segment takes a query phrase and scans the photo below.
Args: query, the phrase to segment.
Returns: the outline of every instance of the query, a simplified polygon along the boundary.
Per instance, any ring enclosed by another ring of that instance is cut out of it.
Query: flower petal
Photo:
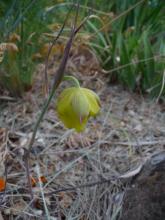
[[[80,89],[82,88],[78,88],[78,89],[73,97],[71,102],[72,104],[73,110],[77,116],[77,118],[78,116],[81,124],[81,121],[84,119],[82,118],[88,117],[89,113],[89,104],[87,99],[85,95],[84,95],[82,90]]]
[[[88,100],[88,102],[90,106],[90,111],[89,109],[90,113],[90,116],[95,116],[99,113],[100,109],[100,100],[98,96],[92,91],[88,89],[84,88],[83,89],[84,93],[85,93]]]
[[[65,89],[61,94],[59,97],[58,101],[57,108],[58,115],[61,120],[67,128],[74,128],[79,132],[84,130],[87,122],[89,111],[89,107],[85,97],[81,93],[80,89],[75,87],[70,87],[72,88]],[[81,103],[81,99],[83,103]],[[85,108],[83,107],[86,106]]]
[[[87,121],[90,116],[95,116],[99,113],[100,109],[100,101],[98,96],[92,91],[88,89],[84,88],[74,87],[70,87],[72,88],[65,89],[60,95],[57,102],[57,109],[58,115],[60,119],[64,124],[67,128],[75,128],[76,131],[79,132],[83,131],[85,129]]]

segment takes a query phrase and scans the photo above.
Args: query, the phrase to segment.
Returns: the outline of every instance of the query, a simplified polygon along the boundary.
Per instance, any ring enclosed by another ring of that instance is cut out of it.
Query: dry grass
[[[57,118],[54,109],[54,103],[52,103],[38,131],[37,136],[32,152],[30,162],[30,172],[33,177],[44,176],[47,181],[43,184],[39,182],[33,189],[34,199],[31,201],[22,154],[22,148],[26,146],[31,137],[32,129],[44,100],[41,88],[41,75],[38,76],[38,80],[32,93],[27,94],[24,100],[13,100],[3,95],[0,101],[0,123],[1,175],[4,174],[4,163],[7,162],[7,185],[6,192],[1,192],[0,198],[1,202],[1,212],[4,219],[64,219],[97,220],[101,219],[108,220],[117,220],[120,215],[122,208],[122,200],[128,181],[124,182],[117,178],[126,172],[136,168],[154,153],[161,151],[165,145],[165,125],[164,127],[165,116],[162,104],[157,104],[153,101],[139,95],[130,93],[119,86],[112,85],[108,85],[105,77],[101,71],[90,69],[90,75],[80,69],[76,69],[78,75],[81,79],[83,85],[95,90],[100,96],[102,104],[102,112],[97,118],[90,121],[85,132],[79,135],[74,133],[74,131],[66,130]],[[102,180],[103,184],[93,184],[93,186],[81,187],[76,188],[77,185],[83,185],[89,183],[97,182]],[[68,69],[75,67],[74,59],[71,58]],[[75,190],[63,190],[67,187],[75,187]],[[52,192],[63,188],[64,189],[57,193]],[[39,72],[43,72],[42,67]]]

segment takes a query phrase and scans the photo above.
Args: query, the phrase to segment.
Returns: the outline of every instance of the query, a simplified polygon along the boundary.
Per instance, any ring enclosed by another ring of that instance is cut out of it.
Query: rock
[[[123,206],[122,213],[120,219],[121,220],[134,220],[132,219],[141,220],[161,220],[165,219],[165,151],[152,156],[152,157],[146,162],[141,171],[133,180],[130,187],[127,190],[124,197],[123,202]]]

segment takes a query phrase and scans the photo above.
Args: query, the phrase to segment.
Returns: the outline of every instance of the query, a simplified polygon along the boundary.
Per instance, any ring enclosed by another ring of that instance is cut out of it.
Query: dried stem
[[[47,95],[49,94],[48,83],[48,73],[47,75],[48,66],[49,58],[53,47],[61,35],[64,28],[68,19],[70,13],[73,8],[73,4],[71,8],[69,11],[66,16],[65,20],[58,34],[52,42],[52,43],[48,51],[48,52],[45,62],[45,69],[44,73],[45,77],[45,90]]]
[[[51,191],[52,192],[44,193],[47,195],[57,194],[61,192],[76,191],[79,189],[87,188],[96,186],[97,185],[101,185],[106,183],[110,183],[115,180],[118,180],[118,178],[113,178],[111,179],[104,179],[97,181],[85,184],[74,186],[76,187],[66,187],[59,189]]]
[[[29,159],[29,154],[30,152],[26,149],[24,149],[24,157],[23,157],[25,165],[27,179],[28,181],[29,190],[31,198],[31,200],[32,202],[34,198],[31,182],[31,180],[29,166],[29,162],[28,157]]]
[[[29,152],[30,152],[34,142],[39,125],[43,118],[53,97],[56,90],[61,82],[63,78],[65,69],[69,55],[70,50],[72,45],[73,40],[79,28],[80,27],[76,28],[77,17],[78,17],[79,4],[78,3],[77,8],[76,15],[74,20],[73,27],[72,26],[70,37],[67,43],[65,48],[63,57],[59,67],[57,71],[54,75],[54,80],[53,84],[52,89],[48,98],[45,104],[37,121],[34,128],[33,132],[28,148]]]

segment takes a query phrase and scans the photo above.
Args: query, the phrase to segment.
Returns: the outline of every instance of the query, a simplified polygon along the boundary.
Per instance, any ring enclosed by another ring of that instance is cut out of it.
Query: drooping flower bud
[[[89,117],[93,116],[93,117],[97,115],[99,113],[100,109],[100,102],[99,98],[96,93],[95,93],[91,90],[85,88],[79,87],[72,87],[64,90],[60,95],[57,102],[57,112],[60,119],[64,124],[67,128],[75,128],[76,131],[79,132],[83,131],[85,129],[87,121],[88,121]]]

